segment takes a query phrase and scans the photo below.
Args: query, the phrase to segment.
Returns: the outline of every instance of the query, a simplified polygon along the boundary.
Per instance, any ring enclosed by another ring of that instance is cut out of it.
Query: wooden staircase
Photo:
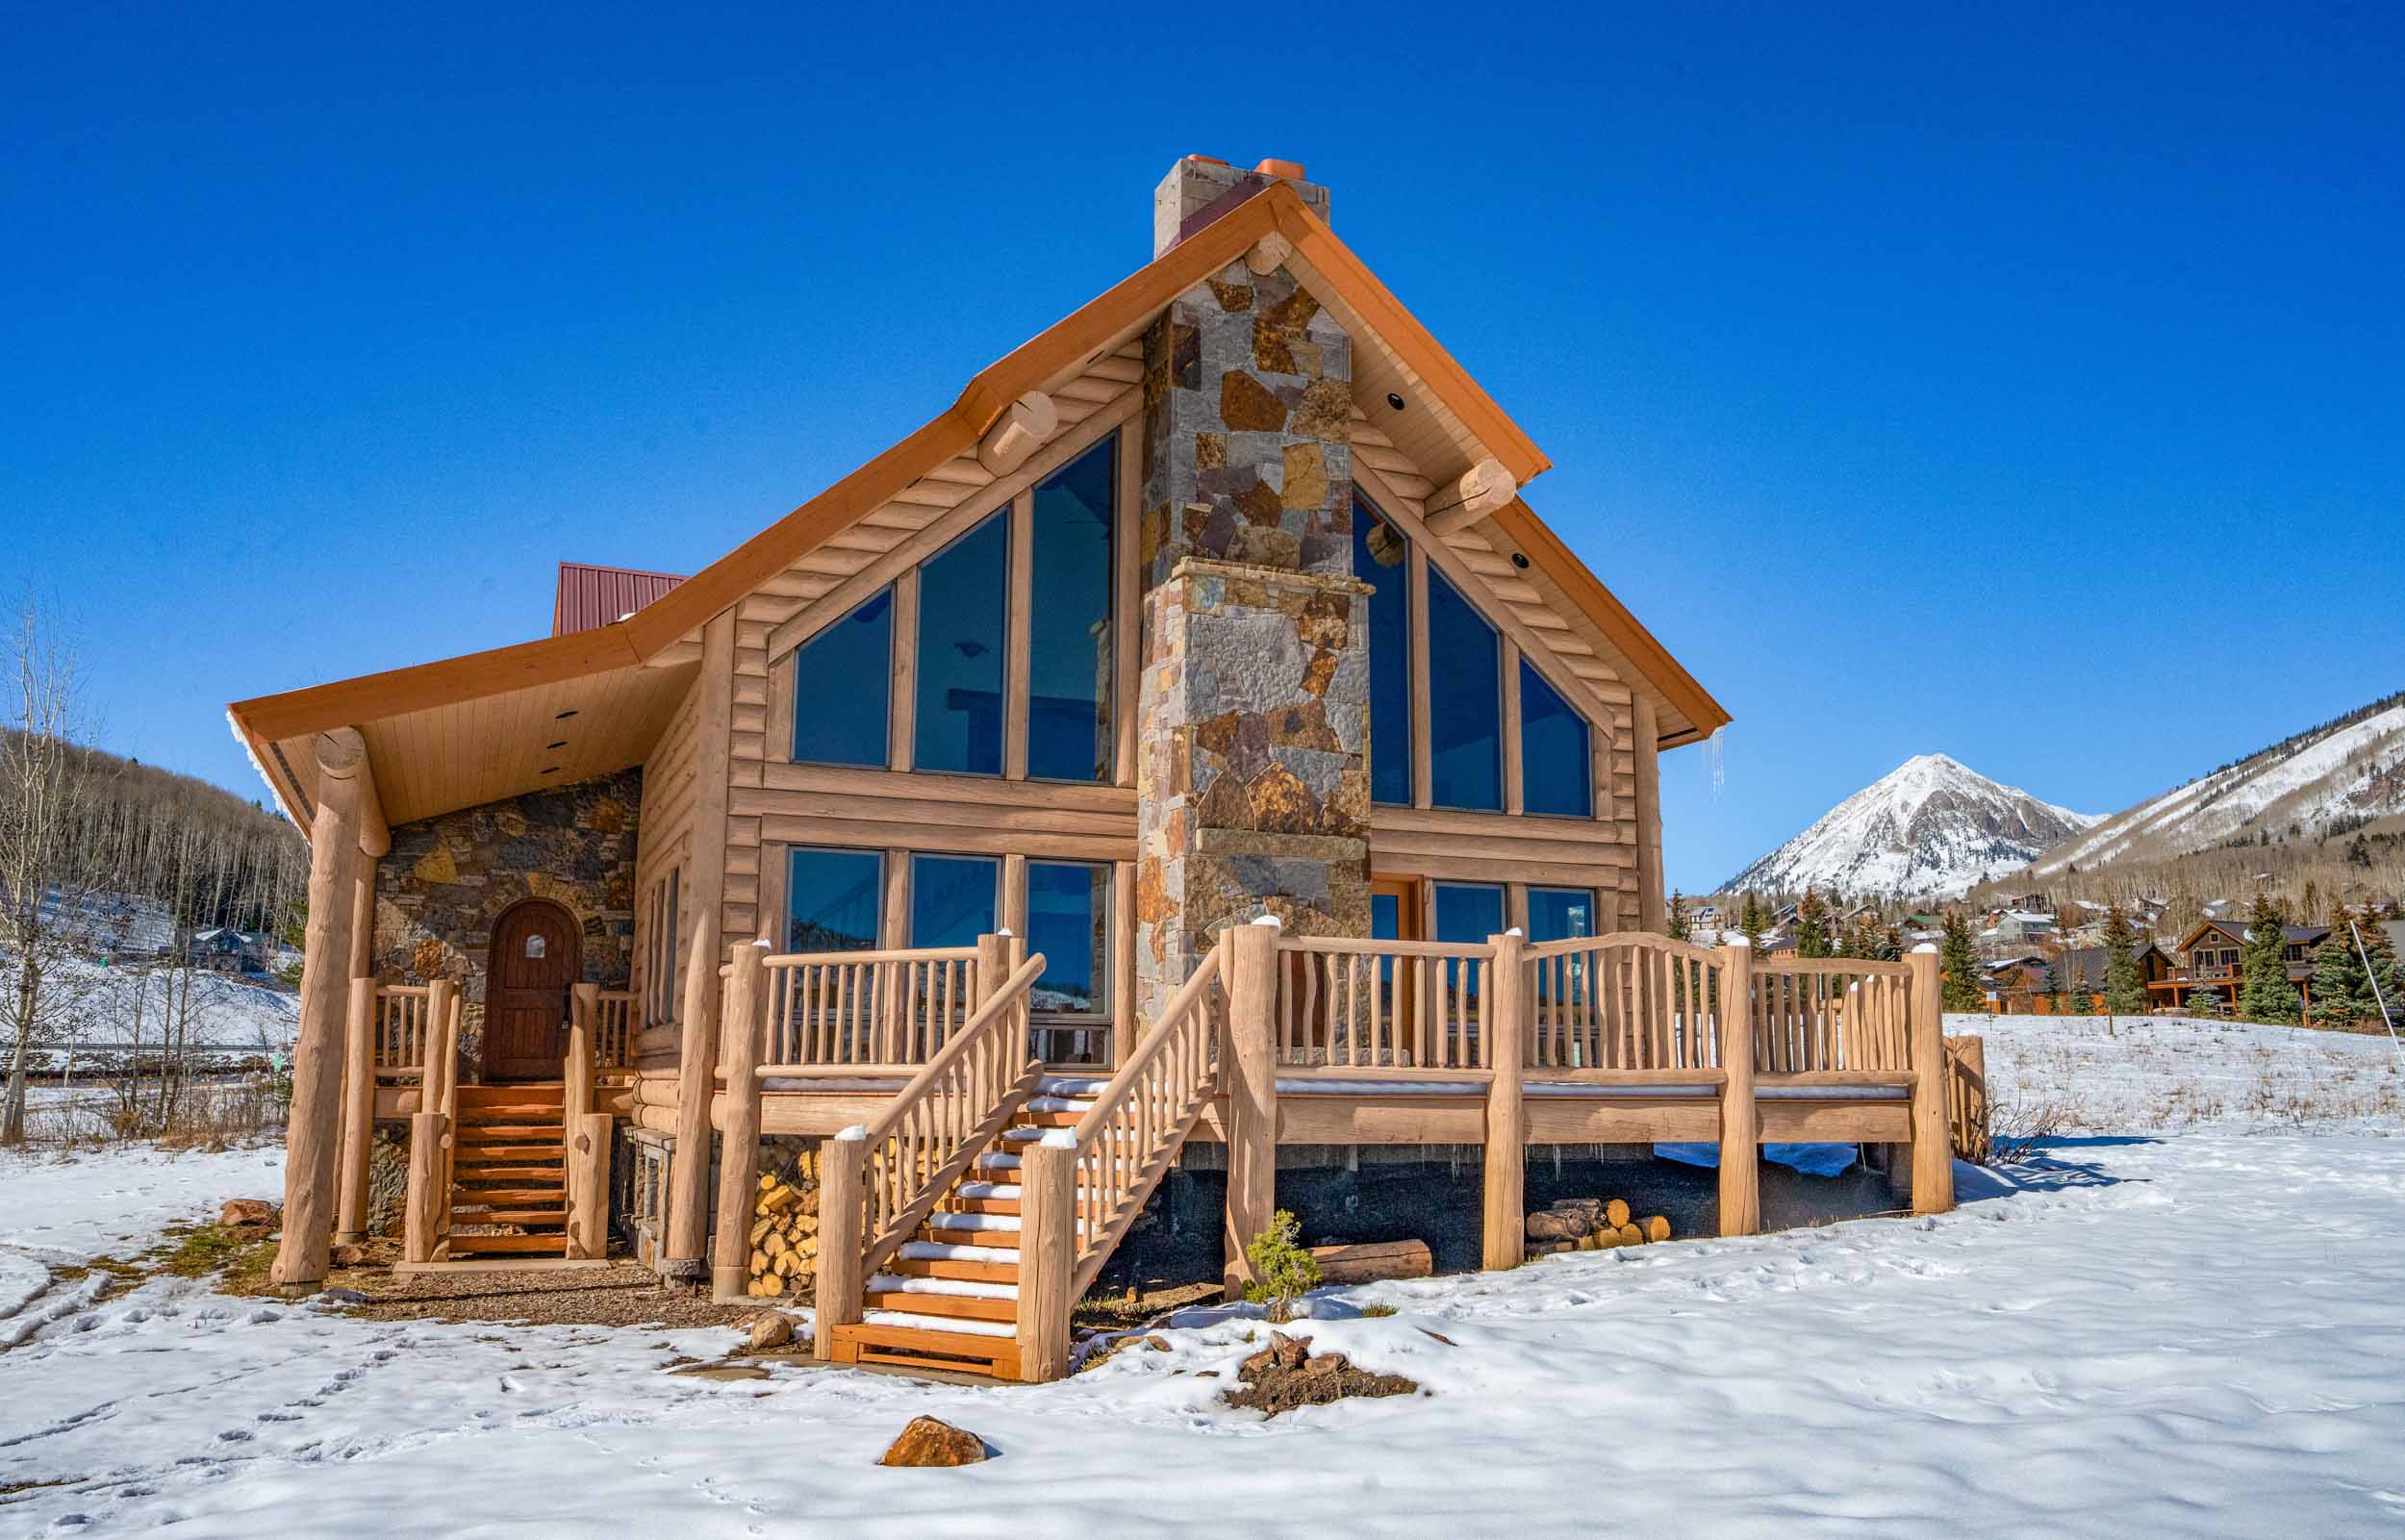
[[[515,1255],[566,1256],[568,1213],[563,1119],[564,1087],[555,1083],[457,1087],[445,1257],[450,1260]]]
[[[1102,1081],[1047,1079],[974,1160],[968,1173],[942,1197],[924,1224],[865,1284],[863,1321],[835,1327],[833,1360],[979,1374],[1009,1379],[1022,1377],[1016,1322],[1020,1283],[1020,1150],[1053,1129],[1074,1128]]]

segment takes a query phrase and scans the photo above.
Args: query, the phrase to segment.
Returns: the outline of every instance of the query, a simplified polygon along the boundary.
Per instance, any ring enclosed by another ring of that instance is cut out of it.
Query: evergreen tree
[[[2106,1011],[2112,1015],[2143,1014],[2147,1007],[2146,993],[2135,961],[2136,938],[2127,916],[2116,900],[2109,905],[2104,936],[2106,955],[2104,1001]]]
[[[1798,906],[1797,950],[1800,957],[1818,958],[1829,956],[1831,952],[1828,906],[1809,885]]]
[[[1686,940],[1690,938],[1692,928],[1686,911],[1686,903],[1682,893],[1674,889],[1669,907],[1667,921],[1667,933],[1672,939]]]
[[[1943,981],[1941,996],[1944,1010],[1958,1012],[1981,1011],[1986,1001],[1980,984],[1980,971],[1968,920],[1960,908],[1949,908],[1943,919],[1940,950],[1940,965]]]
[[[2042,986],[2043,992],[2054,1003],[2055,1008],[2059,1014],[2069,1014],[2069,1002],[2063,987],[2060,959],[2048,961],[2044,971]]]
[[[1883,931],[1877,955],[1880,960],[1900,961],[1904,955],[1904,936],[1899,925],[1889,924]]]
[[[2367,989],[2366,1001],[2373,1020],[2379,1020],[2385,1007],[2389,1022],[2405,1023],[2405,1000],[2399,997],[2405,991],[2405,972],[2384,928],[2376,920],[2367,917],[2357,922],[2362,947],[2369,956],[2368,981],[2374,988]]]
[[[2345,1028],[2364,1016],[2369,994],[2367,977],[2347,926],[2349,916],[2342,904],[2333,912],[2329,935],[2315,948],[2315,972],[2311,984],[2312,1006],[2311,1019],[2316,1025],[2331,1028]]]
[[[2295,1022],[2299,1012],[2299,997],[2287,975],[2285,919],[2267,896],[2258,891],[2254,899],[2243,955],[2239,1014],[2246,1020],[2264,1022]]]
[[[2217,986],[2200,986],[2190,990],[2187,997],[2186,1012],[2192,1017],[2213,1020],[2223,1019],[2227,1014],[2224,998]]]
[[[1760,948],[1765,922],[1763,912],[1754,894],[1750,892],[1745,895],[1740,911],[1738,929],[1748,945],[1757,950]]]

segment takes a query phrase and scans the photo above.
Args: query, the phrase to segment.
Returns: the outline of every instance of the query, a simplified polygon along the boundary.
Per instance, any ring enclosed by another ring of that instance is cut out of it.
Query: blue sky
[[[22,574],[71,622],[111,745],[259,795],[219,717],[226,700],[541,635],[560,558],[692,570],[930,417],[970,374],[1146,259],[1151,188],[1180,153],[1299,159],[1333,189],[1336,227],[1556,461],[1529,499],[1734,714],[1717,796],[1696,749],[1664,760],[1670,880],[1706,888],[1912,753],[1938,750],[2052,800],[2106,811],[2405,684],[2405,26],[2389,7],[1580,7],[1553,15],[1394,5],[1340,28],[1333,11],[1255,23],[946,8],[890,23],[652,8],[350,18],[316,8],[19,8],[0,63],[0,507]]]

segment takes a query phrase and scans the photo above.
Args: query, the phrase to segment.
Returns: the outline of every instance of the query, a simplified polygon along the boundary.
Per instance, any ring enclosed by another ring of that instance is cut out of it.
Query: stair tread
[[[567,1222],[564,1209],[515,1208],[481,1210],[470,1207],[464,1210],[456,1204],[453,1211],[454,1223],[529,1225],[563,1224]]]
[[[480,1189],[455,1185],[450,1192],[454,1203],[465,1201],[482,1203],[504,1202],[540,1202],[565,1199],[564,1190],[555,1184],[551,1186]]]
[[[453,1255],[468,1252],[488,1252],[559,1254],[565,1252],[565,1237],[561,1234],[527,1235],[523,1234],[498,1234],[483,1235],[455,1233],[448,1238],[448,1248]]]
[[[995,1282],[932,1278],[880,1272],[867,1282],[870,1289],[935,1297],[971,1298],[991,1300],[1010,1300],[1018,1298],[1020,1288],[1016,1282]]]
[[[865,1314],[861,1326],[887,1327],[947,1335],[975,1336],[986,1339],[1016,1337],[1015,1326],[1002,1323],[973,1322],[957,1318],[917,1315],[909,1312],[890,1311],[875,1311]]]
[[[478,1176],[489,1179],[535,1177],[558,1177],[561,1174],[560,1168],[519,1165],[496,1165],[477,1166],[473,1169]],[[455,1162],[455,1167],[470,1165],[467,1162]]]
[[[1015,1322],[1016,1306],[1015,1300],[890,1290],[870,1289],[864,1292],[865,1310],[915,1314],[959,1322]]]

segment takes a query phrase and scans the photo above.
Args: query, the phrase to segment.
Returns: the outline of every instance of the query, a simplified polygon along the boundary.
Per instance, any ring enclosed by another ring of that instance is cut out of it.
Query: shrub
[[[1255,1278],[1245,1286],[1246,1300],[1266,1305],[1267,1320],[1281,1325],[1292,1319],[1294,1302],[1322,1280],[1317,1259],[1299,1244],[1299,1222],[1289,1210],[1277,1210],[1270,1226],[1247,1243],[1246,1253]]]

